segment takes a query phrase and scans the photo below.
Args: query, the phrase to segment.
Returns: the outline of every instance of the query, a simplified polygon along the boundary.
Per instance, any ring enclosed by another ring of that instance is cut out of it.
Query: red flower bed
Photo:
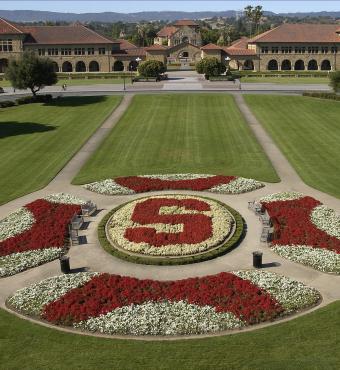
[[[210,177],[204,177],[196,179],[184,180],[165,180],[153,178],[141,177],[138,176],[122,177],[115,178],[115,182],[138,193],[143,192],[151,191],[170,190],[184,190],[203,191],[215,186],[223,184],[227,184],[236,179],[236,176],[227,176],[217,175]]]
[[[249,323],[254,323],[268,320],[277,316],[284,311],[283,307],[267,293],[249,281],[240,278],[230,273],[221,273],[217,275],[198,278],[192,278],[176,281],[162,281],[144,280],[116,275],[111,275],[106,273],[94,277],[83,286],[71,290],[59,299],[46,305],[43,312],[43,317],[50,322],[68,325],[107,313],[117,308],[132,304],[139,304],[150,301],[160,302],[165,301],[170,301],[174,302],[184,300],[192,304],[213,306],[217,312],[232,312],[239,318]]]
[[[278,245],[304,245],[331,250],[339,254],[340,252],[340,240],[317,228],[311,221],[311,213],[315,207],[321,204],[319,201],[311,197],[304,197],[296,200],[276,201],[274,202],[262,203],[274,223],[275,231],[273,244]]]
[[[144,242],[157,247],[173,244],[193,244],[202,242],[212,236],[212,222],[209,216],[202,214],[159,214],[161,207],[182,207],[188,210],[203,211],[209,211],[210,207],[208,203],[195,199],[153,198],[137,204],[134,209],[131,220],[141,225],[145,225],[158,223],[174,225],[183,224],[183,231],[176,233],[157,232],[153,227],[141,227],[127,228],[124,236],[130,241],[138,243]]]
[[[30,203],[25,206],[34,216],[35,222],[30,229],[20,234],[0,242],[0,257],[14,253],[55,247],[63,247],[68,224],[75,213],[80,213],[82,207],[75,205],[52,203],[43,199],[39,199],[31,203]]]

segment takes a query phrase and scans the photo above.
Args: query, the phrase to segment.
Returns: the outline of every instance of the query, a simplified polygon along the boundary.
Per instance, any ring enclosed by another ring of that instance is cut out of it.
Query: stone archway
[[[316,60],[313,59],[309,61],[308,64],[308,70],[318,70],[318,65]]]
[[[99,72],[100,69],[99,64],[97,61],[91,61],[89,64],[89,71],[92,72]]]
[[[285,59],[285,61],[284,59],[281,65],[281,70],[291,70],[292,68],[291,69],[291,64],[290,60]]]
[[[122,71],[124,71],[124,65],[122,61],[118,60],[116,60],[113,65],[112,68],[112,70],[117,72]]]
[[[248,59],[244,61],[243,69],[246,70],[254,70],[254,64],[252,60]]]
[[[55,72],[59,72],[59,67],[57,63],[53,61],[52,64],[54,73]]]
[[[76,64],[75,71],[78,72],[86,72],[86,66],[84,62],[82,61],[78,61]]]
[[[65,61],[62,65],[62,72],[72,72],[73,70],[72,64],[68,61]]]
[[[8,60],[9,59],[4,58],[0,59],[0,73],[4,73],[5,71],[8,66]]]
[[[130,62],[128,66],[128,70],[131,71],[137,71],[138,63],[137,61],[134,60],[130,61]]]
[[[321,64],[321,70],[325,70],[328,71],[332,70],[331,64],[329,60],[323,60]]]
[[[296,61],[294,66],[294,70],[305,70],[305,65],[303,60],[300,59]]]
[[[269,61],[267,67],[268,70],[278,70],[278,64],[277,60],[273,59]]]

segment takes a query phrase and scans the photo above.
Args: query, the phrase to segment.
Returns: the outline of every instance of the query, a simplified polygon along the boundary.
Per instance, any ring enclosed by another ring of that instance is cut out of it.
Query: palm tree
[[[252,30],[253,14],[253,7],[250,5],[249,5],[244,8],[244,14],[250,25],[250,38],[252,35]]]
[[[137,32],[139,37],[141,40],[142,45],[141,46],[145,47],[145,41],[147,29],[147,25],[143,23],[138,23],[136,29],[137,27]]]
[[[259,24],[263,14],[262,6],[256,6],[253,10],[253,20],[255,24],[256,29],[256,33],[260,32],[259,31]]]

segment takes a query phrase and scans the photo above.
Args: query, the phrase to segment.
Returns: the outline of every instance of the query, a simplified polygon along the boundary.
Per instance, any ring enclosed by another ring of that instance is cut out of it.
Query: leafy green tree
[[[330,73],[330,85],[335,93],[336,93],[340,92],[340,71],[338,71],[336,72]]]
[[[200,74],[204,74],[207,80],[211,76],[218,76],[222,74],[226,71],[226,66],[217,59],[218,58],[212,57],[207,57],[196,63],[196,71]]]
[[[11,60],[7,69],[6,70],[6,77],[11,83],[14,88],[21,89],[30,89],[33,95],[36,96],[36,93],[45,86],[50,86],[57,83],[57,76],[54,70],[53,63],[50,59],[37,56],[34,52],[26,51],[20,58]]]
[[[141,76],[148,77],[159,77],[159,75],[165,72],[166,72],[166,67],[163,62],[156,60],[149,60],[142,63],[138,65],[138,71]]]

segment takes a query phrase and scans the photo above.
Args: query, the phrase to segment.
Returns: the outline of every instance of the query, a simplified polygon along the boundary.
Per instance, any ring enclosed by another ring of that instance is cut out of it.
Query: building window
[[[306,50],[306,48],[304,47],[295,47],[295,53],[300,54],[304,54]]]
[[[308,47],[308,53],[313,54],[317,54],[319,51],[319,47],[315,46],[310,46],[312,47]]]
[[[279,51],[279,47],[272,47],[271,49],[272,53],[276,53],[276,55]]]
[[[327,46],[323,47],[321,47],[321,53],[325,54],[328,53],[328,49],[329,50]]]
[[[85,55],[85,48],[75,48],[74,50],[74,54],[77,55]]]
[[[12,40],[13,39],[6,39],[4,40],[0,40],[0,51],[9,52],[13,51]]]
[[[48,49],[47,51],[49,56],[58,55],[58,49],[56,48],[51,48],[53,49]]]
[[[284,46],[286,47],[281,47],[281,51],[283,54],[292,53],[292,47],[290,46]]]
[[[38,49],[38,55],[40,56],[44,56],[45,54],[45,49]]]
[[[94,55],[94,48],[88,48],[87,51],[88,55]]]
[[[99,53],[99,54],[103,55],[104,53],[105,55],[106,49],[104,48],[100,48],[98,49]]]
[[[332,46],[334,47],[331,47],[331,52],[333,53],[337,53],[338,50],[336,46]]]
[[[61,51],[61,55],[71,55],[71,48],[62,48]]]
[[[263,47],[261,49],[261,53],[263,54],[267,54],[268,52],[268,46]]]

